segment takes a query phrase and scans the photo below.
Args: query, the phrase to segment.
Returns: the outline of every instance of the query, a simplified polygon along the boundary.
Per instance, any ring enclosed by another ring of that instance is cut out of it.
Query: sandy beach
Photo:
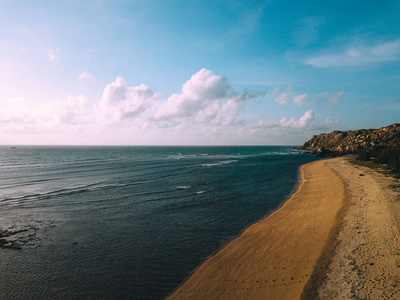
[[[316,266],[326,263],[325,252],[333,247],[333,241],[337,231],[338,218],[340,218],[342,209],[346,201],[346,189],[342,180],[323,160],[304,165],[302,169],[302,181],[297,192],[278,210],[267,218],[250,227],[239,237],[202,265],[169,299],[299,299],[305,287],[316,270]]]
[[[329,160],[328,165],[344,179],[351,196],[349,208],[343,218],[340,231],[337,236],[337,245],[332,255],[330,264],[327,268],[326,278],[319,287],[317,293],[319,299],[400,299],[400,234],[399,230],[400,218],[400,184],[399,180],[382,174],[368,168],[351,164],[344,158]]]
[[[240,236],[200,266],[189,279],[167,299],[367,299],[396,299],[400,294],[400,243],[398,226],[400,219],[400,204],[398,192],[393,188],[399,181],[364,167],[356,166],[348,162],[345,157],[313,162],[302,167],[302,181],[296,193],[279,209],[265,219],[251,226]]]

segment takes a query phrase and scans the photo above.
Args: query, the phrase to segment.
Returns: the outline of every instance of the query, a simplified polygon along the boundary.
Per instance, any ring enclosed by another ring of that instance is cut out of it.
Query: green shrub
[[[363,150],[359,152],[357,158],[356,158],[357,160],[366,161],[370,161],[371,159],[371,154],[370,152],[366,150]]]
[[[373,159],[374,164],[383,164],[387,166],[386,168],[392,172],[393,174],[397,174],[397,176],[400,176],[400,146],[392,146],[390,147],[383,147],[375,148],[369,151],[365,150],[360,151],[356,159],[360,161],[370,161],[373,156]]]

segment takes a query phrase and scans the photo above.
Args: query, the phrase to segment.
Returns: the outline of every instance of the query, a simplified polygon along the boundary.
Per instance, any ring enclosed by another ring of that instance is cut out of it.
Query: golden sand
[[[351,195],[349,208],[342,221],[341,229],[337,237],[337,244],[326,273],[326,278],[318,287],[317,299],[400,299],[400,234],[399,230],[400,218],[400,199],[399,195],[400,187],[399,180],[386,176],[367,168],[353,165],[343,158],[328,161],[328,165],[344,179]]]
[[[267,218],[250,227],[240,236],[207,261],[179,288],[167,299],[300,299],[304,289],[313,290],[325,271],[325,267],[328,263],[333,249],[346,200],[346,190],[345,185],[341,178],[325,164],[330,160],[321,160],[302,166],[302,181],[297,192],[279,209]]]

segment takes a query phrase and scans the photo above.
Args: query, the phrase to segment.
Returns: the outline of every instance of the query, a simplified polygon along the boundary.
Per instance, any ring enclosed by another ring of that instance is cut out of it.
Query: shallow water
[[[291,147],[16,147],[0,147],[0,230],[10,235],[0,251],[0,299],[26,298],[39,299],[162,299],[184,280],[196,266],[248,226],[278,207],[292,192],[298,179],[298,169],[303,164],[316,159],[309,154],[293,151]]]

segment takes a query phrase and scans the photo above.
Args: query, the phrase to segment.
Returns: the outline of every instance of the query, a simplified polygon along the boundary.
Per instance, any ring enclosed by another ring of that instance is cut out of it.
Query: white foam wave
[[[113,187],[122,187],[127,186],[126,184],[116,183],[112,184],[103,184],[97,185],[91,188],[87,188],[89,189],[87,190],[94,191],[100,190]]]
[[[226,164],[234,163],[238,161],[239,160],[228,160],[224,161],[220,161],[212,163],[203,164],[200,166],[205,167],[209,167],[220,166]]]
[[[178,186],[175,188],[180,189],[189,189],[192,187],[190,186]]]

